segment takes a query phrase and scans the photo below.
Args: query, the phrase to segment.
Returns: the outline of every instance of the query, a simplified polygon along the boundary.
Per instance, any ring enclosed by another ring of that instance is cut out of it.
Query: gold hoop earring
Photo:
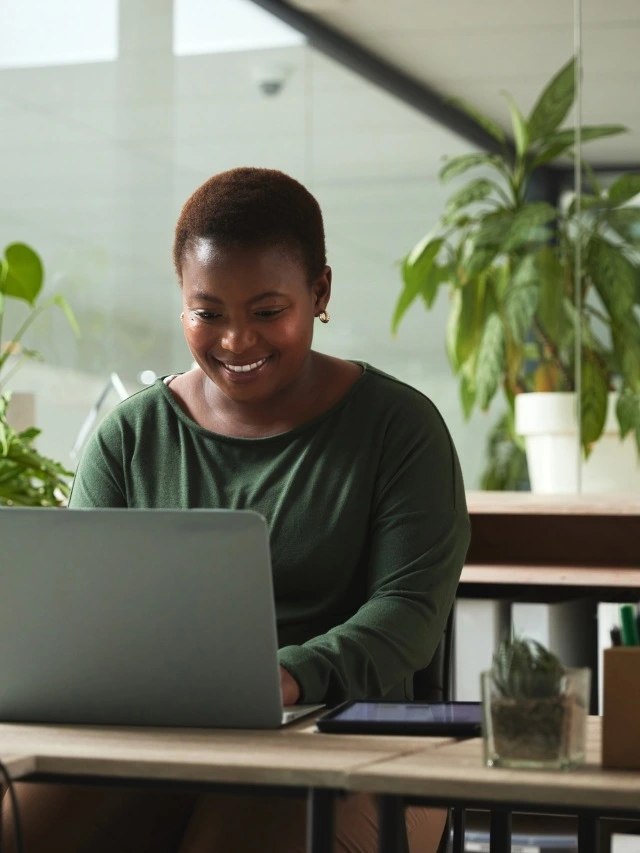
[[[325,324],[329,322],[330,320],[330,316],[329,314],[325,309],[318,314],[318,318],[321,322]]]
[[[183,311],[180,315],[180,321],[183,321],[184,317],[184,313]]]

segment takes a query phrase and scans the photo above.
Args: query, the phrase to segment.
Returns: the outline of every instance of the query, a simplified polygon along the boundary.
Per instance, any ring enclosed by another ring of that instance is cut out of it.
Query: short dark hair
[[[325,235],[321,210],[314,196],[298,181],[277,170],[243,167],[223,172],[213,176],[194,192],[184,205],[176,226],[173,253],[175,267],[179,277],[184,256],[190,245],[200,238],[205,238],[224,248],[279,245],[300,253],[310,282],[321,273],[326,263]]]

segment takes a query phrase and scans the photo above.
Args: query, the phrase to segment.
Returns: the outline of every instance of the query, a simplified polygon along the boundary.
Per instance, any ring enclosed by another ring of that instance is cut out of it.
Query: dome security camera
[[[253,70],[252,75],[254,81],[261,94],[268,97],[272,97],[278,95],[283,89],[291,73],[291,68],[287,66],[274,64],[261,66]]]

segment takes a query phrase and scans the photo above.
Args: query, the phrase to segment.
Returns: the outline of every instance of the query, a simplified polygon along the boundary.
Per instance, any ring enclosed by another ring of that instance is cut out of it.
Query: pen
[[[622,639],[624,646],[636,646],[640,645],[640,640],[638,632],[638,628],[636,622],[636,615],[635,608],[630,604],[625,604],[620,609]]]
[[[615,626],[610,629],[611,642],[614,647],[622,645],[622,637],[621,632],[619,627]]]

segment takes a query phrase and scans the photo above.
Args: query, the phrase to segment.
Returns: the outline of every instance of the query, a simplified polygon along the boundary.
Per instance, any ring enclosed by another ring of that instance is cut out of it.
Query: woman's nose
[[[234,323],[226,326],[221,339],[221,346],[226,350],[236,354],[240,354],[248,350],[255,345],[257,337],[254,331],[249,324],[244,324]]]

